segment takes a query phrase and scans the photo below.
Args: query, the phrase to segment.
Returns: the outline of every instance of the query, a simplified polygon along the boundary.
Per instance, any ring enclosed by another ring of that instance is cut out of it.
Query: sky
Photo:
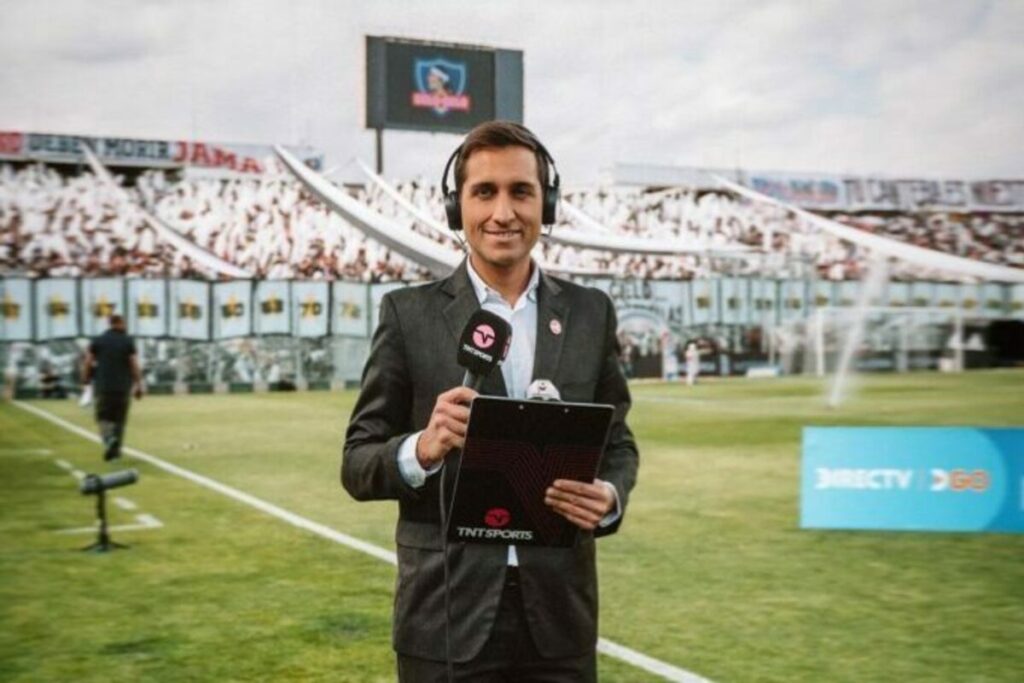
[[[525,123],[539,135],[559,164],[564,187],[595,182],[614,162],[916,177],[1024,178],[1024,0],[762,1],[528,1],[166,0],[4,0],[0,66],[0,130],[255,143],[308,144],[322,151],[336,179],[359,178],[351,159],[374,160],[374,134],[365,128],[365,34],[488,45],[524,51]],[[385,175],[392,178],[437,177],[458,136],[389,131],[384,134]]]

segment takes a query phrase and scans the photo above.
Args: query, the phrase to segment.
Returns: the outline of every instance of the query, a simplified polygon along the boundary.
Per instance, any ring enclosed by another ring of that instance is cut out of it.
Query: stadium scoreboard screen
[[[368,36],[366,41],[367,77],[367,128],[463,133],[482,122],[495,119],[510,120],[521,123],[523,119],[523,52],[473,46]]]

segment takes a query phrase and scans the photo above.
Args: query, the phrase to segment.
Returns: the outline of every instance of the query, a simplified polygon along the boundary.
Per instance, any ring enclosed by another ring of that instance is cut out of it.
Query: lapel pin
[[[549,326],[550,330],[556,336],[561,334],[562,330],[562,326],[559,320],[555,319],[551,319]]]

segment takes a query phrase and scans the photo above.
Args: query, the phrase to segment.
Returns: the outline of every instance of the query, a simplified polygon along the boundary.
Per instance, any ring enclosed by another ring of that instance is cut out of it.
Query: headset
[[[559,196],[560,178],[553,158],[541,142],[528,129],[523,126],[516,124],[519,129],[527,135],[529,139],[548,166],[548,173],[549,183],[543,190],[542,225],[553,225],[556,221],[556,212]],[[441,187],[444,198],[444,206],[449,228],[457,233],[463,229],[459,194],[458,189],[450,189],[447,183],[449,172],[455,162],[459,159],[463,149],[463,145],[459,145],[449,158],[445,166],[441,182]],[[553,172],[553,181],[549,180]]]

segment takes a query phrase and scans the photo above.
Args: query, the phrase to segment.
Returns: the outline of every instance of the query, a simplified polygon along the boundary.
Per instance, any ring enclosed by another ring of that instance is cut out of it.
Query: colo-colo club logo
[[[860,490],[873,491],[896,490],[924,490],[932,492],[947,492],[960,493],[964,492],[983,493],[991,487],[991,476],[986,469],[939,469],[921,470],[894,468],[820,468],[815,469],[816,479],[814,489],[819,490]]]
[[[438,57],[431,59],[415,59],[414,64],[414,82],[417,89],[411,95],[412,107],[432,109],[437,116],[445,116],[449,111],[468,112],[471,107],[471,98],[464,92],[467,80],[467,69],[464,63],[452,62]]]

